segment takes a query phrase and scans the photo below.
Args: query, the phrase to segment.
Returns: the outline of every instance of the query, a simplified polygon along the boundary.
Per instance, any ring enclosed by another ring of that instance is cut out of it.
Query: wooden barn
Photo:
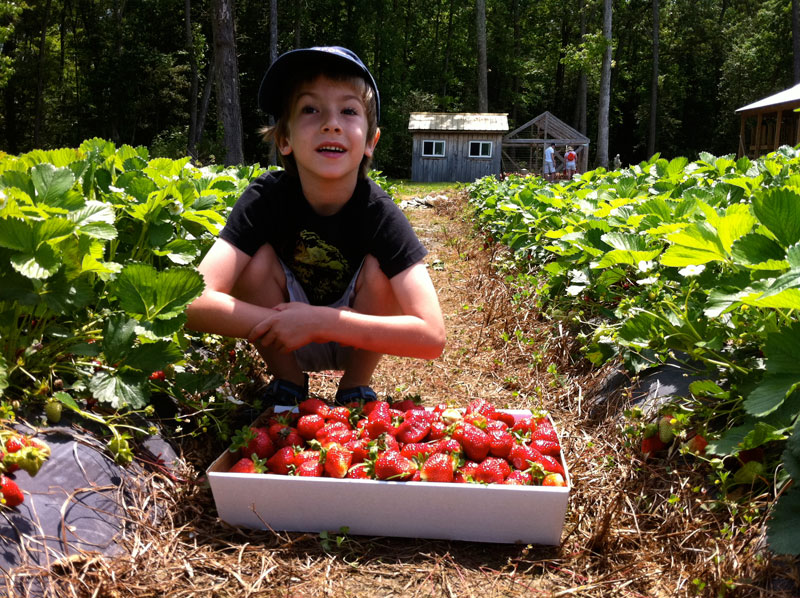
[[[738,155],[753,158],[775,151],[782,145],[796,146],[800,141],[800,114],[794,111],[800,108],[800,84],[737,109],[736,113],[740,115],[741,121]]]
[[[471,182],[483,176],[501,174],[501,147],[503,135],[508,131],[507,114],[491,113],[445,113],[417,112],[410,115],[408,127],[413,139],[411,180],[419,182],[438,182],[442,181]]]
[[[588,169],[589,138],[565,123],[549,112],[545,112],[505,135],[502,145],[503,157],[502,169],[506,172],[527,172],[541,174],[543,170],[544,152],[545,146],[551,143],[554,147],[554,159],[556,173],[563,173],[565,164],[564,156],[568,147],[572,147],[577,155],[577,172],[584,172]]]

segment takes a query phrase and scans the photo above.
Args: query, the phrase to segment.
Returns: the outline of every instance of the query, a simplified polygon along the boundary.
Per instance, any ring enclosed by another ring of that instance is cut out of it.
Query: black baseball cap
[[[369,70],[357,55],[352,51],[346,48],[338,46],[320,46],[289,51],[278,57],[269,68],[261,82],[258,94],[258,105],[261,110],[277,118],[280,114],[287,84],[294,74],[309,68],[322,71],[328,69],[349,72],[364,79],[373,90],[375,95],[377,117],[380,118],[380,98],[376,83]]]

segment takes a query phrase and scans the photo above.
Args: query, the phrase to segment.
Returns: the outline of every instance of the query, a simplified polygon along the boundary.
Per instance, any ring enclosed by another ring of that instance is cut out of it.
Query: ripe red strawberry
[[[387,433],[394,435],[396,430],[393,425],[388,403],[384,402],[378,402],[369,414],[366,426],[366,432],[369,438],[374,439],[382,434]]]
[[[287,446],[303,447],[305,441],[299,434],[295,428],[287,426],[279,433],[277,442],[275,443],[278,449]]]
[[[559,460],[549,455],[540,455],[539,459],[536,461],[544,468],[545,472],[552,473],[558,473],[562,475],[566,475],[564,469]]]
[[[323,462],[324,471],[328,476],[341,479],[345,477],[352,463],[353,453],[340,444],[334,443],[326,446],[324,450]]]
[[[531,485],[533,481],[533,476],[529,472],[520,470],[512,470],[511,472],[503,483],[507,485]]]
[[[565,479],[561,473],[550,473],[545,475],[542,481],[542,486],[554,486],[563,487],[567,486]]]
[[[266,429],[261,427],[249,428],[251,435],[246,445],[241,450],[242,457],[250,457],[253,453],[260,459],[267,459],[273,455],[276,449]]]
[[[380,409],[384,409],[383,404],[388,410],[389,405],[386,401],[378,400],[373,400],[365,403],[362,410],[363,410],[364,415],[368,417],[374,409],[380,407]]]
[[[531,445],[544,455],[549,455],[553,457],[557,457],[560,455],[561,449],[559,442],[542,439],[532,440]]]
[[[479,413],[472,412],[468,412],[464,414],[463,421],[470,423],[482,430],[485,430],[489,420],[483,415]]]
[[[23,448],[25,444],[22,437],[18,435],[12,435],[7,438],[5,442],[5,451],[8,453],[14,453],[18,451]]]
[[[318,460],[308,460],[300,463],[295,467],[293,475],[304,477],[321,477],[324,471],[322,463]]]
[[[531,440],[543,440],[558,443],[559,441],[558,436],[553,426],[548,420],[545,420],[532,430]]]
[[[508,459],[511,464],[515,469],[526,470],[530,468],[532,463],[538,463],[542,456],[538,450],[527,444],[516,444],[511,450],[509,454]]]
[[[351,410],[344,406],[331,407],[331,409],[325,420],[330,422],[334,421],[338,421],[352,427],[350,422],[351,414]]]
[[[667,446],[660,438],[657,425],[652,423],[645,426],[641,443],[641,451],[646,458],[663,449]]]
[[[453,482],[456,463],[455,459],[449,454],[445,453],[434,453],[427,458],[420,469],[420,477],[422,481],[433,482]]]
[[[409,410],[404,413],[403,420],[397,429],[395,436],[400,443],[414,443],[422,441],[428,435],[431,426],[429,413],[423,410]]]
[[[267,465],[271,473],[282,475],[288,475],[291,470],[294,466],[294,460],[295,454],[294,447],[290,446],[287,446],[280,449],[271,457],[267,461]]]
[[[350,469],[346,475],[346,479],[371,479],[369,469],[366,463],[360,463],[350,468]]]
[[[407,458],[412,459],[425,459],[437,451],[438,443],[431,443],[408,443],[401,448],[401,454]]]
[[[9,507],[16,507],[24,501],[24,497],[16,482],[4,475],[0,474],[0,502]]]
[[[324,418],[327,417],[330,411],[330,407],[322,400],[315,398],[308,398],[298,404],[298,411],[300,415],[316,414]]]
[[[696,455],[703,455],[708,444],[708,442],[705,437],[700,434],[694,434],[685,444],[688,451]]]
[[[262,473],[265,471],[264,460],[259,458],[253,459],[250,457],[241,457],[229,470],[231,473]]]
[[[465,483],[473,481],[475,473],[480,464],[474,461],[467,461],[456,470],[453,481],[457,483]]]
[[[317,431],[315,438],[323,445],[328,443],[335,442],[345,444],[355,438],[355,434],[348,424],[338,421],[330,421]]]
[[[474,413],[482,415],[487,420],[495,419],[496,413],[495,407],[488,401],[482,398],[472,400],[466,409],[466,413]]]
[[[504,422],[500,420],[494,419],[488,421],[484,430],[488,433],[495,431],[509,431],[509,426]]]
[[[490,446],[490,439],[489,435],[479,428],[467,422],[462,422],[456,428],[452,436],[462,445],[465,454],[468,458],[479,462],[486,458],[488,454]]]
[[[487,432],[490,438],[490,445],[489,454],[495,457],[507,458],[511,450],[515,444],[515,440],[512,434],[506,430],[502,430],[492,429]]]
[[[516,420],[512,426],[512,432],[522,436],[526,435],[530,435],[536,426],[535,420],[531,417],[526,417]]]
[[[412,477],[416,469],[412,461],[402,456],[399,451],[386,451],[377,456],[374,466],[375,477],[381,480],[405,480]]]
[[[463,448],[459,441],[454,438],[446,438],[437,442],[435,452],[450,453],[450,454],[459,455],[463,452]]]
[[[427,439],[430,440],[439,440],[443,438],[447,435],[447,431],[449,426],[444,422],[440,420],[434,420],[431,424]]]
[[[415,410],[424,410],[424,408],[419,404],[420,398],[418,395],[413,397],[408,397],[400,401],[394,402],[390,404],[392,409],[401,411],[405,413],[406,411],[414,409]]]
[[[511,468],[508,462],[504,459],[496,457],[486,457],[479,465],[474,474],[474,479],[481,483],[503,483],[511,472]]]
[[[345,447],[352,453],[352,463],[357,464],[363,462],[367,457],[369,453],[369,440],[362,438],[357,438],[345,443]]]
[[[326,425],[325,419],[320,415],[316,413],[302,415],[299,419],[296,425],[297,432],[306,441],[315,439],[318,431]]]
[[[506,412],[496,411],[495,414],[495,419],[504,423],[509,427],[513,427],[516,420],[512,414]]]

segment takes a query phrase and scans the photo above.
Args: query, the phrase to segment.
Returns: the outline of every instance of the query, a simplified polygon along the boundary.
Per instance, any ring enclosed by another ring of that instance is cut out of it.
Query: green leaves
[[[760,417],[765,416],[779,408],[785,399],[800,386],[800,334],[800,322],[779,332],[768,335],[764,351],[766,356],[766,372],[761,382],[749,395],[743,405],[748,413]]]
[[[132,264],[125,267],[112,286],[112,291],[119,299],[121,307],[127,312],[143,320],[168,319],[175,317],[182,313],[190,302],[200,295],[204,287],[203,279],[196,270],[185,268],[173,268],[159,273],[151,266],[144,264]]]
[[[759,221],[773,234],[775,238],[783,247],[787,247],[800,241],[800,195],[788,189],[774,189],[754,198],[753,203],[753,210]]]

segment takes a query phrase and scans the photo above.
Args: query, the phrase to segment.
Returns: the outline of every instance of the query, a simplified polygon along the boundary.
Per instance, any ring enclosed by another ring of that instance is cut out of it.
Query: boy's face
[[[278,150],[284,155],[293,154],[301,180],[312,176],[328,182],[357,176],[360,164],[364,156],[372,157],[380,133],[376,133],[374,139],[367,139],[368,122],[361,92],[353,85],[345,81],[335,81],[321,75],[299,88],[289,116],[287,137],[277,140]]]

